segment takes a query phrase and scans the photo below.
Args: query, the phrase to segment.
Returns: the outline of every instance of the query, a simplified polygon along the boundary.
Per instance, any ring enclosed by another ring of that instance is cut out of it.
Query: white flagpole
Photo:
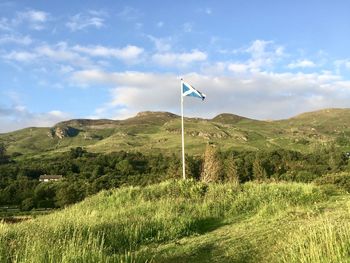
[[[182,163],[183,173],[183,177],[184,181],[186,179],[185,170],[185,157],[184,140],[184,122],[183,105],[183,80],[181,79],[181,111],[182,130]]]

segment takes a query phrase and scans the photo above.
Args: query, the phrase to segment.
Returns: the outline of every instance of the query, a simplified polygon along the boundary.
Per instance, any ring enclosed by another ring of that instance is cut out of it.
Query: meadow
[[[348,194],[332,185],[317,186],[313,184],[277,182],[248,182],[244,184],[224,183],[206,183],[189,180],[184,181],[169,180],[164,182],[143,187],[122,187],[118,189],[105,190],[79,203],[47,215],[38,216],[28,221],[12,225],[0,223],[0,262],[163,262],[350,262],[350,199]]]

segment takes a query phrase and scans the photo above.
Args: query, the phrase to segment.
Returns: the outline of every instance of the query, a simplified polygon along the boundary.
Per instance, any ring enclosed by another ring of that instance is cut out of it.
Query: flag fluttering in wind
[[[184,123],[183,104],[183,99],[185,96],[189,96],[199,98],[203,100],[206,98],[206,95],[197,90],[192,86],[181,79],[181,110],[182,130],[182,161],[183,175],[183,179],[186,179],[185,170],[185,158],[184,139]]]
[[[195,89],[194,87],[187,83],[183,81],[182,82],[182,96],[190,96],[200,98],[203,100],[205,99],[206,95]]]

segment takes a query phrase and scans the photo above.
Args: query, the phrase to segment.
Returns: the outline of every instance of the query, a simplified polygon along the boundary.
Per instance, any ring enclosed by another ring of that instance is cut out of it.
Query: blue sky
[[[179,112],[179,76],[183,77],[208,96],[205,102],[189,98],[185,101],[185,115],[210,118],[222,112],[228,112],[259,119],[275,119],[286,118],[302,112],[331,107],[350,107],[350,56],[349,51],[350,5],[349,1],[271,1],[83,1],[0,1],[0,133],[30,126],[50,126],[59,121],[74,118],[104,118],[121,119],[135,115],[139,111],[150,110]]]

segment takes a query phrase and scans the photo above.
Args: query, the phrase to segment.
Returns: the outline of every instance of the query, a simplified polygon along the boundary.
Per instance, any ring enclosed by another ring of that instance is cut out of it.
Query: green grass
[[[317,186],[310,184],[286,183],[248,183],[240,186],[229,184],[207,184],[191,181],[167,181],[162,183],[145,187],[127,187],[116,190],[104,191],[77,204],[57,212],[14,225],[0,224],[0,262],[349,262],[350,243],[349,212],[350,199],[348,195],[342,194],[332,188]]]

